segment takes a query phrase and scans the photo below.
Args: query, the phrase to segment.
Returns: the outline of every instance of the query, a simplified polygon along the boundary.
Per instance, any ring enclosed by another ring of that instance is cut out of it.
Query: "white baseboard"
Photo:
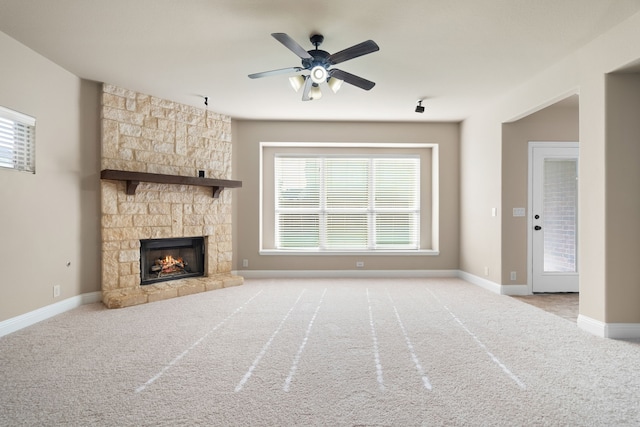
[[[233,274],[249,279],[288,278],[386,278],[391,277],[414,278],[458,277],[458,270],[236,270]]]
[[[588,317],[580,314],[577,319],[577,324],[579,328],[596,336],[605,337],[606,324],[602,322]]]
[[[383,278],[387,277],[418,278],[457,277],[495,293],[506,295],[526,295],[530,294],[527,285],[501,285],[478,276],[458,270],[238,270],[231,273],[248,279],[301,278]]]
[[[620,339],[635,339],[640,338],[640,323],[607,323],[596,320],[580,314],[577,321],[578,327],[594,335],[605,338]]]
[[[481,277],[459,270],[337,270],[317,270],[313,271],[307,270],[237,270],[234,274],[250,279],[279,278],[334,278],[338,277],[347,278],[394,277],[420,277],[425,278],[448,277],[456,277],[495,293],[503,295],[530,295],[529,286],[525,284],[502,285]],[[579,314],[577,323],[580,328],[594,335],[606,338],[619,339],[627,339],[640,338],[640,324],[613,323],[607,324]]]
[[[503,295],[529,295],[530,293],[527,285],[501,285],[484,278],[462,271],[458,271],[457,277],[495,293]]]
[[[98,291],[79,295],[35,310],[0,322],[0,337],[11,333],[32,325],[43,320],[47,319],[85,304],[100,302],[102,298],[102,292]]]

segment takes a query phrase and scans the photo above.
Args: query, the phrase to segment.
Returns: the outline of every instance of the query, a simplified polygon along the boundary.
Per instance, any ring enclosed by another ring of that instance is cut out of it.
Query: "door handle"
[[[535,230],[537,231],[542,229],[542,227],[538,225],[537,224],[534,228],[534,230]]]

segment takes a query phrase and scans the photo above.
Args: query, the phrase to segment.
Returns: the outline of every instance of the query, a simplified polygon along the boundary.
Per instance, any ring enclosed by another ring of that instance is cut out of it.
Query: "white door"
[[[537,143],[531,142],[529,151],[531,176],[530,197],[529,240],[530,244],[531,288],[532,292],[579,292],[579,281],[577,260],[578,234],[577,222],[578,214],[578,143]]]

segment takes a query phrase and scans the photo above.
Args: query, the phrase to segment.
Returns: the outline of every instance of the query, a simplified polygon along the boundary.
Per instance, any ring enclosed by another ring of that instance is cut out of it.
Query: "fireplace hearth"
[[[205,237],[189,237],[183,238],[149,239],[140,241],[140,259],[141,285],[148,285],[154,283],[193,277],[203,276],[205,272]]]

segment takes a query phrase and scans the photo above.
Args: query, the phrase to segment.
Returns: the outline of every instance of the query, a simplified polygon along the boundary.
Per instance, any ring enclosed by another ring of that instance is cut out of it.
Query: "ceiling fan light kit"
[[[303,88],[302,99],[304,101],[320,99],[322,95],[319,84],[326,83],[335,94],[345,82],[367,91],[376,86],[373,82],[339,69],[331,68],[332,66],[354,58],[378,51],[379,47],[374,41],[368,40],[333,54],[329,53],[318,48],[325,38],[321,35],[311,35],[310,40],[316,49],[307,51],[294,40],[285,33],[272,33],[271,35],[300,58],[302,63],[302,67],[292,67],[251,74],[248,77],[254,79],[273,75],[306,72],[310,73],[293,76],[289,78],[290,83],[296,92]]]

